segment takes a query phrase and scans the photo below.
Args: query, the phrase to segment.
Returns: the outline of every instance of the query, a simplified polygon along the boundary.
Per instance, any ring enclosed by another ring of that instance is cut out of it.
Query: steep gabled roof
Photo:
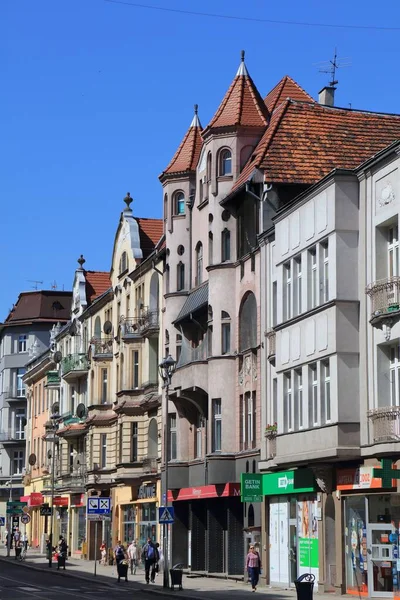
[[[163,219],[136,218],[139,226],[140,244],[144,259],[152,252],[163,234]]]
[[[110,276],[109,272],[95,271],[88,271],[84,270],[84,274],[86,282],[86,299],[89,306],[94,300],[100,296],[105,292],[111,287],[111,283]]]
[[[203,133],[204,138],[212,129],[221,128],[227,128],[240,126],[247,127],[256,127],[263,128],[267,126],[269,118],[269,112],[262,98],[248,72],[244,62],[244,52],[242,52],[242,62],[234,79],[224,97],[218,109]]]
[[[195,114],[187,132],[170,163],[160,176],[160,179],[166,175],[181,174],[185,174],[189,172],[195,171],[201,151],[202,143],[202,136],[201,138],[202,127],[198,117],[198,105],[195,105]]]
[[[290,77],[286,74],[268,94],[264,100],[269,112],[272,114],[275,109],[280,103],[288,98],[295,100],[309,102],[316,102],[313,98]]]

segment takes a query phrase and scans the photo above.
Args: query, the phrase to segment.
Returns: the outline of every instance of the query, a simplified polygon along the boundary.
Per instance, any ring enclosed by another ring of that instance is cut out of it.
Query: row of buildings
[[[391,595],[398,586],[400,503],[397,490],[400,431],[400,279],[398,226],[400,190],[399,161],[400,116],[334,107],[334,88],[321,90],[318,103],[287,75],[263,98],[249,75],[243,57],[237,73],[211,121],[203,129],[197,111],[175,155],[160,177],[163,193],[163,220],[135,218],[127,195],[116,233],[110,272],[86,271],[84,257],[79,258],[72,291],[67,311],[48,320],[50,346],[24,345],[25,359],[16,364],[20,341],[19,305],[46,292],[23,294],[1,331],[2,425],[23,431],[23,439],[2,438],[2,476],[23,475],[21,494],[31,507],[30,537],[39,545],[48,525],[38,508],[49,496],[52,467],[55,473],[56,532],[67,536],[72,556],[94,556],[94,526],[107,545],[136,538],[141,544],[148,535],[158,538],[157,508],[165,503],[160,482],[168,459],[168,500],[176,509],[170,549],[173,562],[182,562],[197,573],[241,576],[248,542],[258,543],[263,556],[266,582],[290,586],[301,573],[313,571],[321,590],[382,597]],[[112,498],[112,519],[103,523],[86,523],[86,502],[91,494]],[[169,354],[177,362],[167,397],[158,374],[158,363]],[[241,477],[256,489],[253,500],[242,502]],[[8,369],[22,394],[5,396]],[[60,410],[56,433],[50,412],[55,402]],[[23,409],[26,426],[17,426],[17,411]]]

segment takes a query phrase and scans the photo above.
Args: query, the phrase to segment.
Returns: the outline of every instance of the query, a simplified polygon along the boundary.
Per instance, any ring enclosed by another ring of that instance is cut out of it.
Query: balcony
[[[0,431],[0,442],[4,445],[25,445],[25,435],[24,431],[18,431],[9,430],[5,431]]]
[[[59,371],[49,371],[47,374],[47,380],[46,387],[51,388],[58,388],[60,385],[61,380],[60,379],[60,375]]]
[[[196,362],[206,361],[208,356],[208,334],[206,333],[203,338],[198,344],[197,346],[192,346],[190,341],[189,341],[184,338],[182,340],[181,353],[179,359],[177,363],[177,368]]]
[[[143,458],[142,465],[143,472],[147,474],[153,473],[157,473],[158,469],[158,466],[157,457],[154,457],[148,456]]]
[[[275,358],[276,350],[276,332],[271,330],[272,331],[267,332],[266,336],[267,338],[267,357],[270,361],[274,359]]]
[[[379,280],[369,285],[366,289],[366,293],[371,299],[371,315],[370,322],[372,326],[383,330],[386,340],[390,340],[391,329],[395,323],[400,319],[400,276],[395,276],[390,278]]]
[[[26,400],[26,392],[25,387],[14,387],[14,386],[9,388],[4,391],[4,397],[9,403],[12,402],[20,402]]]
[[[276,456],[277,436],[276,432],[265,433],[266,443],[266,456],[267,460],[271,460]]]
[[[396,441],[400,441],[400,406],[391,406],[389,407],[383,407],[371,410],[368,413],[368,417],[372,425],[372,438],[374,443]]]
[[[92,353],[93,359],[98,360],[112,360],[113,356],[113,337],[105,337],[103,338],[94,338],[91,340],[92,348]]]
[[[57,480],[55,486],[55,490],[58,492],[62,490],[69,490],[76,493],[83,492],[86,484],[87,479],[86,475],[87,471],[86,469],[86,465],[82,465],[75,469],[68,469],[62,472],[58,475]]]
[[[61,365],[61,369],[62,377],[67,381],[73,381],[81,377],[86,376],[89,368],[89,361],[87,355],[83,353],[78,354],[71,354],[62,359]]]
[[[159,315],[158,311],[150,311],[147,309],[143,309],[138,317],[130,318],[123,318],[121,321],[121,333],[123,341],[132,341],[142,337],[150,336],[158,333],[159,327]]]

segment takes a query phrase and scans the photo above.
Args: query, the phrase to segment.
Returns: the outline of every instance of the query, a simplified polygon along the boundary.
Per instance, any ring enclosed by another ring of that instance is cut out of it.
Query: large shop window
[[[133,504],[129,505],[122,506],[122,516],[123,522],[122,524],[123,540],[122,540],[124,544],[130,544],[136,537],[135,531],[136,521],[136,512],[135,508]]]
[[[147,541],[149,536],[153,542],[157,542],[157,513],[156,502],[153,503],[143,503],[140,508],[141,512],[141,519],[139,523],[139,546],[142,547]]]
[[[359,592],[367,596],[368,588],[367,558],[366,549],[366,501],[365,496],[355,496],[353,497],[347,497],[345,501],[345,557],[346,589],[347,593],[354,593]]]

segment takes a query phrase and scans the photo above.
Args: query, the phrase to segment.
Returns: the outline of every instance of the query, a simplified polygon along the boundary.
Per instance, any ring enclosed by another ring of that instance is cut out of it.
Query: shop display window
[[[347,593],[368,596],[368,566],[367,543],[366,506],[366,500],[364,496],[352,496],[345,499],[345,526],[344,530],[345,556],[346,588]]]

